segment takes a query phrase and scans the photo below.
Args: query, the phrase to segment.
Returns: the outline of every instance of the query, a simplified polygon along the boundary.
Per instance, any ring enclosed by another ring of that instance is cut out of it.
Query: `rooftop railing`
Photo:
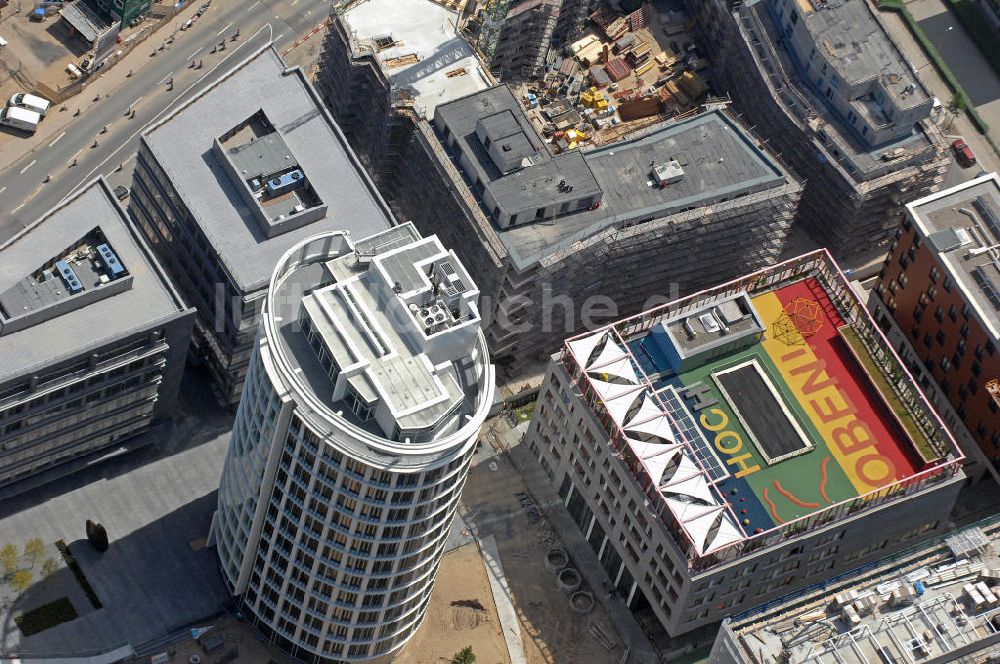
[[[624,462],[649,500],[650,507],[687,556],[692,572],[699,573],[757,550],[763,549],[845,519],[859,512],[907,497],[953,477],[959,472],[963,456],[940,417],[919,390],[914,379],[827,251],[818,250],[622,320],[604,328],[624,341],[645,335],[663,320],[700,309],[705,301],[745,292],[750,295],[760,294],[811,277],[817,280],[844,321],[851,326],[870,353],[874,365],[892,387],[900,401],[941,453],[941,458],[916,474],[758,533],[748,535],[742,540],[702,554],[677,520],[656,486],[632,452],[621,428],[617,425],[566,345],[560,358],[575,384],[605,430],[616,456]],[[675,432],[690,449],[690,444],[675,425]],[[697,463],[698,457],[691,448],[691,456]],[[636,372],[645,377],[640,366]],[[721,502],[731,509],[720,494]]]

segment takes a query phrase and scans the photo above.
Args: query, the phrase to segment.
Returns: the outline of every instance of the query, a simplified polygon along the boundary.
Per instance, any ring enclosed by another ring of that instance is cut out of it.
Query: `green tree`
[[[9,543],[0,548],[0,564],[2,564],[5,574],[12,574],[17,568],[19,557],[18,548],[14,545]]]
[[[37,537],[29,540],[24,547],[24,553],[25,557],[29,562],[31,567],[33,568],[35,563],[45,554],[45,545],[42,539]]]
[[[47,558],[43,563],[41,569],[41,576],[44,580],[50,578],[58,569],[58,563],[52,558]]]
[[[466,646],[454,655],[451,661],[451,664],[474,664],[476,661],[476,657],[471,646]]]
[[[31,584],[33,577],[32,573],[27,570],[20,570],[15,573],[11,584],[16,592],[20,593],[27,589]]]
[[[946,109],[949,115],[948,130],[950,128],[956,116],[965,111],[968,105],[965,97],[963,93],[957,92],[951,98],[946,105]]]

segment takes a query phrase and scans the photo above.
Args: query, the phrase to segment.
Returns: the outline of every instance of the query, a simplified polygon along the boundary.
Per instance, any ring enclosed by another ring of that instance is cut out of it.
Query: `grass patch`
[[[14,618],[15,622],[25,637],[37,634],[57,625],[73,620],[79,616],[68,598],[63,597],[50,603],[43,605]]]
[[[874,386],[912,442],[923,461],[929,463],[942,457],[903,403],[877,363],[871,355],[855,329],[848,324],[837,329],[839,334],[855,359],[861,366],[872,382]]]
[[[513,410],[513,416],[517,422],[523,422],[531,420],[534,414],[536,407],[536,401],[533,400],[526,404]]]
[[[103,606],[96,593],[87,579],[82,569],[63,540],[58,540],[55,544],[67,566],[71,571],[90,602],[94,609],[99,609]]]

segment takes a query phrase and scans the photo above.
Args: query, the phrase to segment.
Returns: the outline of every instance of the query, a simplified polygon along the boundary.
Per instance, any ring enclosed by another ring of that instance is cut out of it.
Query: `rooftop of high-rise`
[[[295,249],[279,264],[269,292],[264,331],[283,378],[299,396],[324,418],[349,427],[374,450],[424,453],[465,427],[492,399],[492,373],[481,329],[477,302],[479,293],[458,257],[443,247],[436,236],[421,238],[410,222],[356,242],[340,232],[313,237]]]
[[[462,17],[459,12],[431,0],[368,0],[349,9],[342,18],[351,33],[352,49],[356,56],[372,55],[380,65],[397,93],[403,92],[411,98],[419,111],[427,117],[433,116],[436,106],[493,85],[493,80],[483,68],[475,52],[457,29]]]
[[[560,358],[601,420],[612,444],[634,470],[637,483],[650,487],[651,512],[662,517],[697,571],[929,487],[958,473],[962,457],[951,437],[828,254],[817,251],[568,340]]]
[[[435,124],[447,143],[454,137],[453,153],[468,155],[466,173],[507,250],[518,264],[529,265],[613,224],[637,223],[715,204],[727,203],[790,184],[798,187],[798,182],[766,148],[724,109],[709,109],[689,117],[666,121],[618,143],[598,148],[582,148],[553,156],[507,85],[501,85],[437,106]]]
[[[169,181],[235,283],[248,292],[267,284],[274,264],[290,248],[307,237],[323,231],[343,230],[361,238],[393,226],[391,213],[301,69],[287,67],[275,49],[269,46],[250,56],[213,84],[142,133],[142,140]]]
[[[0,382],[82,353],[185,312],[186,307],[103,178],[88,183],[2,245],[0,249]]]
[[[978,177],[945,190],[932,194],[907,205],[910,217],[948,272],[948,276],[962,291],[986,330],[996,339],[1000,339],[1000,177],[995,173]]]

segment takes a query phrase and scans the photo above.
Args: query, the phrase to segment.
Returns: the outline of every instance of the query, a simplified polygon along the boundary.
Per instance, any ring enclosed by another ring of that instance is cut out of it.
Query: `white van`
[[[42,117],[39,113],[22,108],[16,107],[9,107],[0,111],[0,125],[8,126],[34,134]]]
[[[48,100],[37,96],[25,93],[15,93],[9,100],[8,105],[12,107],[19,107],[37,113],[44,118],[51,104]]]

